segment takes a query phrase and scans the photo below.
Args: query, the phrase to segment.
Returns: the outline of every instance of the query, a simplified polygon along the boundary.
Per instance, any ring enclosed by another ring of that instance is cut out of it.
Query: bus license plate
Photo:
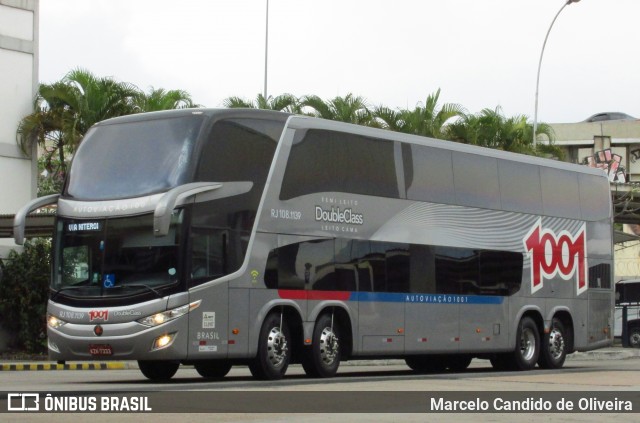
[[[114,353],[113,352],[111,345],[107,344],[91,344],[93,345],[89,345],[89,351],[92,356],[110,356]]]

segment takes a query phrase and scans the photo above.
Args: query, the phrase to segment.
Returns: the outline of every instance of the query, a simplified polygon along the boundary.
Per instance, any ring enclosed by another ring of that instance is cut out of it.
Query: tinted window
[[[583,219],[592,221],[609,218],[611,211],[610,201],[609,199],[611,194],[608,180],[605,178],[591,175],[579,174],[580,200],[581,211]]]
[[[542,201],[545,215],[572,218],[578,218],[581,216],[579,187],[578,182],[578,174],[564,170],[549,168],[541,168]]]
[[[74,198],[99,200],[136,197],[164,191],[187,182],[193,165],[192,160],[193,147],[198,136],[203,121],[202,116],[188,116],[179,118],[148,120],[135,122],[101,125],[91,129],[76,152],[70,174],[66,193]]]
[[[607,289],[611,288],[611,265],[603,263],[593,266],[589,267],[588,275],[589,279],[589,288],[598,288]],[[632,301],[638,301],[637,299]],[[640,298],[639,296],[635,298]]]
[[[319,290],[336,290],[336,281],[334,269],[334,240],[319,240],[287,245],[272,251],[269,256],[265,276],[265,282],[268,288],[291,289],[305,289],[309,287]]]
[[[312,193],[327,192],[340,192],[397,198],[399,193],[394,157],[394,143],[389,141],[333,131],[315,130],[308,130],[304,136],[293,144],[285,171],[280,199],[285,200]]]
[[[499,160],[499,179],[501,195],[501,202],[502,206],[505,210],[535,214],[543,214],[539,167],[528,164]]]
[[[202,203],[195,203],[192,207],[192,213],[190,229],[191,260],[190,273],[193,284],[201,283],[230,273],[238,269],[244,260],[250,235],[256,215],[256,208],[262,192],[254,187],[249,193]]]
[[[497,159],[483,156],[454,152],[453,155],[453,167],[455,191],[457,203],[461,205],[476,207],[496,209],[500,209],[500,192],[498,182],[498,178]]]
[[[633,303],[640,302],[640,282],[632,282],[628,283],[620,283],[616,284],[615,288],[616,292],[616,304],[621,303]]]
[[[264,184],[268,174],[276,147],[279,134],[282,130],[284,123],[264,120],[238,119],[218,121],[213,127],[203,148],[196,176],[197,181],[225,182],[230,181],[251,181],[257,184]]]
[[[453,183],[452,154],[450,151],[441,149],[409,144],[403,144],[403,160],[405,168],[405,178],[407,198],[412,200],[436,202],[453,204],[455,201],[455,195]]]
[[[522,274],[523,257],[521,253],[487,250],[475,250],[460,248],[353,240],[335,240],[335,258],[330,257],[330,241],[315,241],[289,245],[274,250],[270,253],[264,280],[269,288],[304,289],[347,291],[376,292],[395,292],[476,295],[512,295],[520,289]]]

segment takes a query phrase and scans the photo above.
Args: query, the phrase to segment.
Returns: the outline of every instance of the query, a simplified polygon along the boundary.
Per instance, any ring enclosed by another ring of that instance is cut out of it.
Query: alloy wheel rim
[[[269,360],[273,366],[278,367],[284,363],[287,356],[288,350],[287,340],[282,331],[278,327],[274,327],[270,330],[267,342],[267,346],[268,356]]]

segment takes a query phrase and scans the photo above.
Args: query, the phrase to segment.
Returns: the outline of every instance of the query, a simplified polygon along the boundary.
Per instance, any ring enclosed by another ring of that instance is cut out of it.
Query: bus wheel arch
[[[543,326],[543,321],[541,315],[536,311],[530,311],[524,313],[520,319],[516,328],[515,347],[513,352],[501,358],[507,362],[500,364],[495,363],[494,367],[521,370],[530,370],[534,368],[538,361],[541,349],[541,342],[540,331]]]
[[[258,379],[267,380],[274,380],[281,379],[285,374],[288,367],[292,360],[292,349],[294,344],[291,333],[291,327],[296,328],[296,319],[291,317],[298,313],[294,310],[285,306],[275,307],[268,313],[263,321],[258,338],[258,344],[257,353],[253,360],[249,363],[249,368],[253,376]]]
[[[342,359],[347,357],[351,354],[352,348],[352,329],[348,313],[341,307],[326,307],[317,317],[312,334],[311,345],[306,346],[304,352],[302,359],[302,364],[305,371],[308,376],[325,378],[334,376],[337,372],[339,366]]]

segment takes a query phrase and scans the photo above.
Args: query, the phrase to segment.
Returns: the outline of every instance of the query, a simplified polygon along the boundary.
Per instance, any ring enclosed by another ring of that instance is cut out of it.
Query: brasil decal
[[[568,231],[564,230],[557,234],[553,230],[542,227],[541,218],[536,223],[524,238],[524,246],[531,263],[531,294],[535,293],[543,287],[543,282],[558,276],[567,281],[575,277],[576,281],[576,294],[580,295],[587,290],[587,279],[588,271],[586,253],[586,224],[582,224],[576,235],[571,235]]]

